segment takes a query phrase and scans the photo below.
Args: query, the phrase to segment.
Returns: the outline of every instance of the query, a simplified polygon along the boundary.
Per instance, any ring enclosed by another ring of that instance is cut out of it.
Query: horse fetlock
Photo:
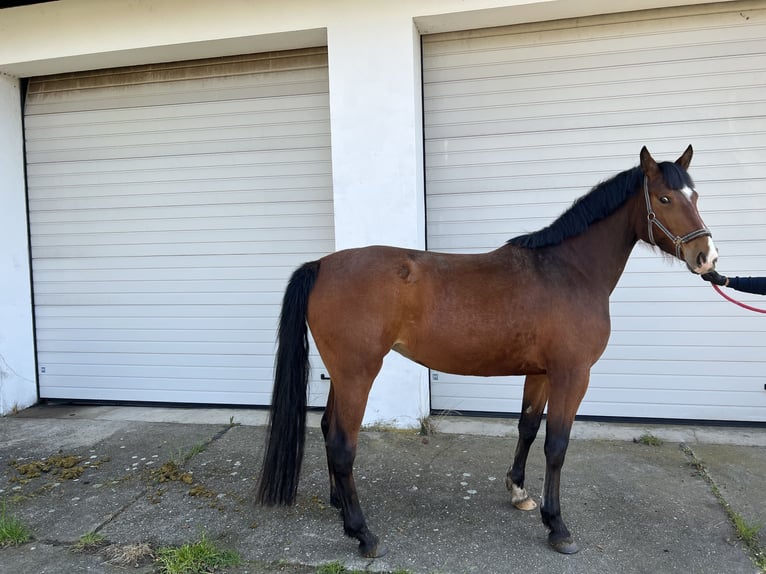
[[[530,497],[525,488],[519,487],[511,481],[507,480],[507,485],[511,493],[511,503],[518,509],[526,511],[530,511],[537,508],[537,503]]]

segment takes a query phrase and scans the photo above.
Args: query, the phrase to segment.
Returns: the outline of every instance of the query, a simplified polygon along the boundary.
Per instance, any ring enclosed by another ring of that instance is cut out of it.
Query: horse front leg
[[[557,551],[564,554],[573,554],[579,550],[561,516],[560,495],[560,483],[561,471],[567,451],[571,429],[577,410],[587,388],[589,377],[589,370],[584,373],[572,373],[561,380],[552,379],[548,409],[544,450],[546,458],[546,473],[540,510],[543,523],[549,529],[548,542]]]
[[[527,375],[525,382],[521,414],[518,425],[519,434],[513,462],[508,470],[506,478],[506,485],[511,494],[511,503],[518,509],[528,511],[534,510],[538,505],[529,495],[525,487],[525,468],[530,448],[535,439],[540,426],[544,408],[548,399],[549,384],[547,375]]]

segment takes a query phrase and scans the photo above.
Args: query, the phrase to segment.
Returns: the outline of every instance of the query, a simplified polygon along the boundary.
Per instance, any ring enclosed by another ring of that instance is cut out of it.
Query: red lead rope
[[[754,307],[741,302],[733,298],[726,294],[721,290],[719,286],[711,282],[711,284],[716,291],[724,298],[729,301],[745,309],[756,312],[766,314],[766,310]]]

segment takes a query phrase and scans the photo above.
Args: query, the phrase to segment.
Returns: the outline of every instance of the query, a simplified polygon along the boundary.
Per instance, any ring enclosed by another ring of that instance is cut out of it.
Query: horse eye
[[[667,196],[661,196],[660,198],[660,202],[664,204],[669,204],[671,201],[669,197]]]

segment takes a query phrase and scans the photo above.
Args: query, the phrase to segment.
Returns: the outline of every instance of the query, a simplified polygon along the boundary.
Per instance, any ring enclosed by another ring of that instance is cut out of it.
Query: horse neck
[[[609,216],[589,226],[585,232],[566,240],[556,247],[559,256],[565,258],[566,262],[579,270],[595,288],[603,288],[609,295],[616,286],[623,272],[630,254],[638,239],[634,224],[636,212],[636,203],[633,197]]]

